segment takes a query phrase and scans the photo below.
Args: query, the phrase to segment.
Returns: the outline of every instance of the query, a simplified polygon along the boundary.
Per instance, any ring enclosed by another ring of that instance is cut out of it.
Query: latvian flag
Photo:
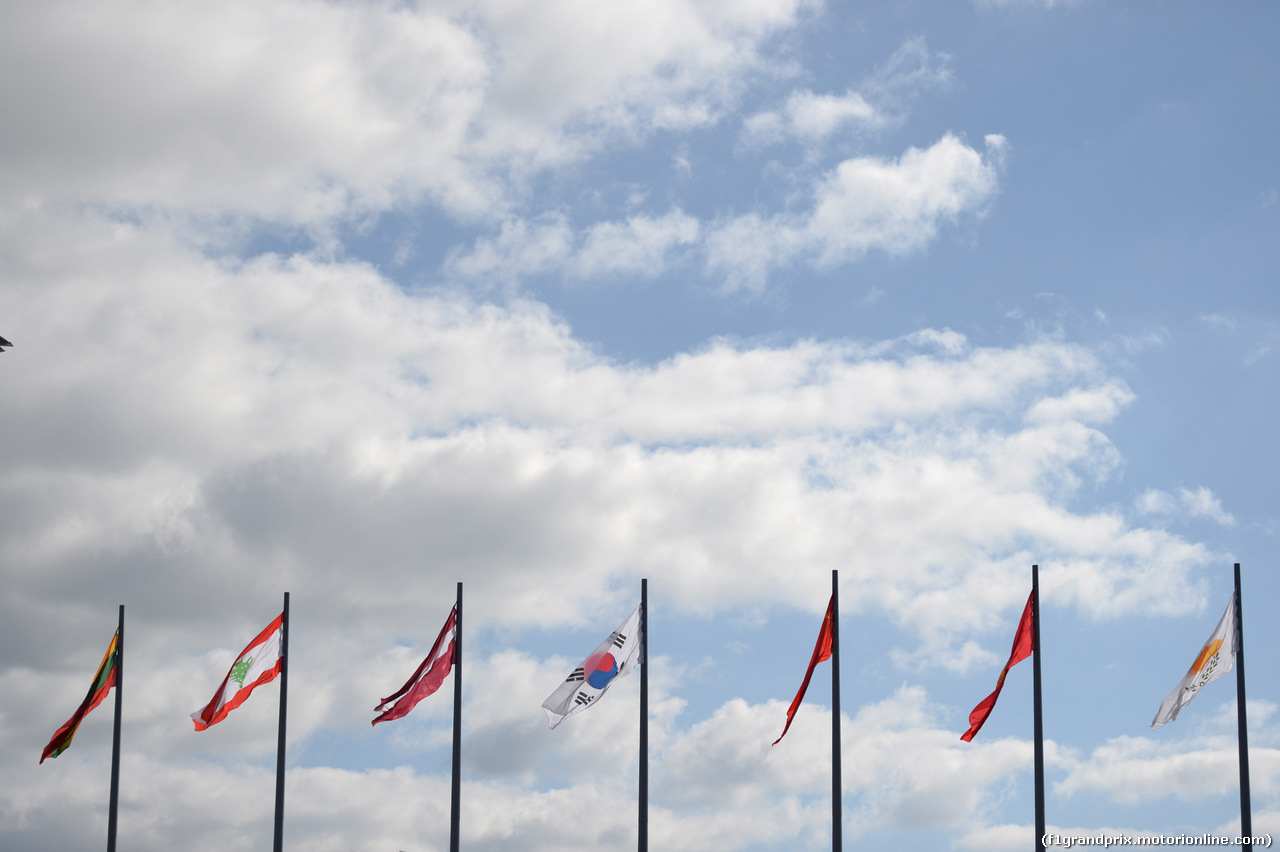
[[[56,758],[69,747],[80,724],[88,713],[98,706],[117,682],[119,654],[119,633],[117,632],[113,637],[85,698],[79,707],[68,721],[57,730],[42,752],[41,763],[47,758]]]
[[[542,705],[547,716],[550,728],[554,729],[565,719],[580,712],[601,697],[616,679],[631,673],[639,659],[640,639],[640,609],[638,605],[636,611],[577,668],[565,680]]]
[[[243,703],[257,686],[272,681],[280,674],[282,665],[283,612],[253,639],[237,658],[212,700],[202,709],[192,715],[196,731],[202,731],[224,719],[228,713]]]
[[[428,654],[410,679],[394,694],[381,700],[374,712],[382,714],[372,720],[371,724],[398,719],[404,716],[414,708],[418,702],[437,691],[454,663],[456,650],[456,617],[457,609],[456,605],[451,610],[445,624]]]

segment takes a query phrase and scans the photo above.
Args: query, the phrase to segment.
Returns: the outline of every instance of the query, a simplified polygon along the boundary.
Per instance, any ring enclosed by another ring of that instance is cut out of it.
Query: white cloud
[[[722,278],[724,289],[760,292],[775,270],[801,261],[825,270],[855,260],[874,249],[900,255],[918,249],[936,236],[940,224],[970,213],[980,214],[997,190],[997,176],[1008,145],[1002,136],[986,137],[986,157],[949,134],[926,150],[911,148],[896,161],[865,157],[847,159],[813,183],[811,210],[767,216],[752,213],[704,225],[677,208],[658,218],[635,216],[623,221],[598,223],[577,237],[563,216],[549,216],[533,222],[508,221],[497,237],[478,239],[468,252],[454,251],[444,269],[453,276],[511,283],[528,276],[559,270],[572,277],[587,278],[659,274],[686,249],[698,248],[705,252],[707,273]]]
[[[674,252],[699,240],[701,229],[699,222],[678,208],[659,218],[638,215],[619,221],[599,222],[576,235],[562,216],[551,216],[532,222],[517,220],[504,223],[498,237],[478,239],[470,250],[453,252],[444,266],[450,275],[476,282],[514,284],[529,276],[555,271],[564,273],[572,279],[598,281],[621,276],[652,277],[666,270]]]
[[[89,219],[75,232],[14,226],[0,245],[22,277],[10,292],[10,320],[25,330],[23,358],[8,362],[0,380],[11,414],[0,471],[0,547],[15,572],[12,591],[68,607],[107,580],[163,597],[176,559],[200,604],[179,604],[173,628],[201,633],[213,605],[291,578],[317,605],[346,613],[372,606],[393,622],[448,576],[467,574],[498,621],[571,624],[585,602],[612,599],[615,582],[643,572],[666,584],[677,606],[700,611],[769,602],[812,606],[818,587],[779,576],[776,565],[839,568],[864,605],[883,610],[939,656],[999,623],[1000,614],[1020,603],[1005,580],[1021,573],[1031,547],[1046,564],[1045,587],[1092,614],[1188,611],[1203,599],[1191,573],[1213,556],[1205,548],[1159,530],[1134,528],[1118,513],[1076,514],[1066,504],[1083,479],[1106,477],[1117,455],[1096,424],[1128,398],[1087,349],[1049,342],[1004,349],[971,348],[954,332],[934,332],[883,345],[806,341],[779,348],[720,342],[651,367],[613,364],[581,343],[541,305],[517,301],[501,306],[405,294],[364,265],[267,256],[249,263],[217,263],[190,253],[160,234]]]
[[[841,95],[821,95],[808,90],[797,90],[790,95],[782,113],[768,112],[758,113],[744,120],[744,133],[748,144],[767,144],[775,142],[786,136],[795,136],[809,143],[820,142],[844,126],[853,125],[870,130],[886,124],[888,120],[855,91]]]
[[[610,222],[597,224],[588,230],[581,250],[574,259],[572,274],[579,278],[592,278],[622,273],[634,275],[654,275],[664,268],[668,251],[673,247],[694,243],[699,238],[700,226],[697,220],[677,209],[658,219],[641,216],[631,217],[623,223]]]
[[[947,135],[926,150],[911,148],[895,161],[863,157],[845,160],[813,185],[813,209],[802,214],[781,214],[765,217],[753,212],[718,224],[707,236],[709,273],[724,277],[726,289],[763,290],[771,272],[803,258],[819,268],[828,268],[857,259],[874,248],[893,254],[904,254],[921,247],[936,235],[940,222],[956,220],[963,213],[980,212],[996,192],[999,161],[1007,147],[1002,136],[987,136],[987,158],[953,135]]]
[[[851,89],[842,94],[824,94],[805,89],[794,90],[780,109],[763,111],[747,117],[743,122],[743,142],[750,146],[771,145],[793,137],[808,146],[816,146],[834,135],[847,129],[857,133],[868,133],[902,123],[905,111],[905,102],[926,89],[944,87],[950,83],[951,75],[946,54],[932,54],[922,37],[906,41],[881,68],[857,90]]]
[[[1137,509],[1141,514],[1161,516],[1196,518],[1206,518],[1224,526],[1233,526],[1236,522],[1234,516],[1224,510],[1219,499],[1205,485],[1193,490],[1182,487],[1176,495],[1155,489],[1151,489],[1143,493],[1137,500]]]
[[[1087,758],[1069,763],[1066,779],[1054,785],[1057,791],[1068,796],[1095,791],[1128,805],[1171,798],[1188,802],[1201,801],[1208,797],[1228,797],[1238,793],[1239,761],[1234,701],[1220,707],[1217,718],[1209,719],[1200,729],[1173,741],[1150,736],[1128,736],[1113,738],[1093,750]],[[1255,796],[1267,801],[1280,791],[1280,750],[1266,744],[1274,735],[1269,720],[1276,707],[1267,702],[1248,703],[1252,738],[1249,751],[1250,785]]]
[[[454,275],[497,283],[512,284],[527,276],[537,275],[562,266],[573,251],[574,235],[569,225],[562,216],[548,216],[536,221],[511,220],[504,222],[497,237],[478,239],[472,249],[465,253],[455,250],[446,261],[446,266]]]
[[[1123,382],[1114,381],[1098,387],[1074,390],[1064,397],[1042,399],[1027,414],[1027,422],[1074,420],[1088,424],[1099,424],[1108,422],[1116,416],[1122,407],[1132,402],[1135,397]]]
[[[727,5],[699,0],[660,0],[640,8],[569,0],[426,4],[282,2],[268,6],[237,0],[217,5],[126,0],[107,5],[65,1],[6,3],[0,15],[0,91],[9,127],[0,164],[0,191],[6,205],[72,202],[183,215],[260,217],[284,223],[318,225],[332,218],[375,211],[424,198],[457,216],[500,216],[531,173],[582,159],[609,139],[704,125],[718,118],[753,74],[769,66],[762,43],[794,24],[805,0],[765,0]]]

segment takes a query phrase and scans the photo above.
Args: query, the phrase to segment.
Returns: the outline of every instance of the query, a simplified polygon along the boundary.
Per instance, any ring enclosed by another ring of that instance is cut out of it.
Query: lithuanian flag
[[[119,654],[119,632],[112,639],[106,653],[83,702],[68,721],[58,729],[42,752],[41,763],[47,758],[52,757],[56,758],[69,747],[81,722],[87,714],[100,704],[117,681]]]

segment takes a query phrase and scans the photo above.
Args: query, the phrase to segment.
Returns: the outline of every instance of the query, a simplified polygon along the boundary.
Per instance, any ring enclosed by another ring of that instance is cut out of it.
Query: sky
[[[1176,721],[1152,732],[1149,723],[1223,613],[1241,562],[1254,833],[1280,834],[1280,741],[1276,553],[1280,330],[1280,6],[1031,0],[847,3],[812,0],[443,0],[439,2],[16,0],[0,7],[0,335],[14,343],[0,358],[0,848],[94,848],[106,832],[112,705],[93,711],[64,755],[39,765],[39,751],[80,702],[125,604],[127,617],[119,844],[137,850],[260,850],[271,836],[278,684],[264,686],[220,724],[196,734],[188,715],[207,704],[239,650],[292,599],[285,842],[291,849],[426,852],[447,849],[452,680],[404,719],[372,728],[373,707],[414,672],[465,583],[462,848],[482,852],[635,848],[639,677],[620,678],[601,702],[550,731],[539,704],[637,605],[642,577],[650,590],[650,841],[654,849],[765,852],[830,848],[830,663],[822,665],[787,737],[775,748],[839,571],[844,842],[849,849],[1023,850],[1033,837],[1031,664],[1014,667],[991,719],[971,744],[960,741],[970,710],[993,689],[1039,564],[1048,826],[1059,833],[1236,833],[1239,818],[1234,677],[1210,684]]]

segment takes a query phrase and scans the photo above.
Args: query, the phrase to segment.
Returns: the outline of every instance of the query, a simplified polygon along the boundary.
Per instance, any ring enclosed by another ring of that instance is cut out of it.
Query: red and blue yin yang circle
[[[586,680],[589,685],[598,690],[603,690],[618,673],[617,661],[611,653],[604,653],[601,657],[589,659],[584,667],[586,675]]]

